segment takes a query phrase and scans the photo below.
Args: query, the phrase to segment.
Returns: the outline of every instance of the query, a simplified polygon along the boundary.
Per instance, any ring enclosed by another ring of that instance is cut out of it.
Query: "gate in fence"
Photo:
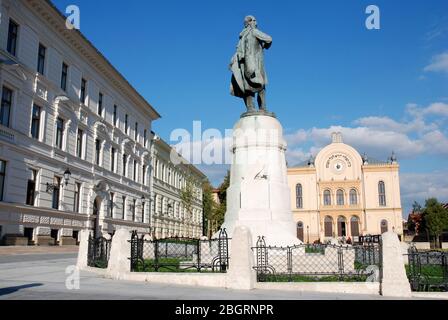
[[[413,291],[433,291],[444,292],[448,291],[448,252],[434,251],[419,251],[414,247],[410,247],[407,255],[408,263],[406,266],[407,275]]]
[[[381,242],[377,243],[372,242],[363,245],[345,246],[326,244],[303,244],[285,247],[278,247],[266,246],[264,237],[259,237],[256,246],[252,248],[256,256],[256,264],[257,278],[259,282],[302,282],[325,281],[379,281],[381,276]]]
[[[226,272],[229,264],[229,255],[228,251],[229,239],[225,229],[221,229],[218,239],[204,240],[189,238],[181,238],[177,237],[151,240],[146,240],[142,237],[138,237],[136,230],[132,234],[131,241],[131,255],[130,257],[131,271],[136,272]]]
[[[103,237],[97,238],[93,238],[92,235],[89,235],[88,244],[88,257],[87,262],[88,266],[98,268],[107,268],[112,240],[109,240]]]

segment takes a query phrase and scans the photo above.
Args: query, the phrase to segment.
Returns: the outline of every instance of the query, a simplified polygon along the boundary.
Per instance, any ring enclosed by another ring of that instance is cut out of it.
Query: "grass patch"
[[[309,246],[305,247],[305,253],[315,253],[324,254],[325,252],[325,248],[321,247],[320,247]]]
[[[440,265],[421,265],[420,274],[421,275],[431,278],[438,278],[443,279],[443,267]],[[409,277],[411,274],[410,266],[406,264],[406,271]]]
[[[93,264],[91,263],[87,265],[94,268],[97,268],[106,269],[108,265],[108,261],[106,260],[97,260],[93,261]]]
[[[260,282],[365,282],[367,279],[367,275],[360,275],[348,276],[340,277],[336,275],[323,276],[301,275],[271,275],[268,274],[264,275],[259,275],[258,278]]]
[[[153,259],[146,259],[143,264],[139,259],[135,271],[138,272],[185,272],[183,273],[190,272],[198,272],[197,268],[194,265],[191,261],[187,261],[189,265],[183,266],[180,264],[186,260],[177,258],[160,258],[157,262]],[[202,269],[201,272],[212,272]]]
[[[446,279],[444,282],[443,267],[440,265],[421,265],[420,272],[418,275],[419,270],[415,270],[415,274],[412,274],[410,265],[405,265],[406,272],[408,277],[411,281],[414,275],[416,281],[415,285],[419,287],[413,288],[418,291],[430,291],[435,292],[442,291],[446,291],[447,286]],[[445,290],[442,290],[443,285],[445,285]]]

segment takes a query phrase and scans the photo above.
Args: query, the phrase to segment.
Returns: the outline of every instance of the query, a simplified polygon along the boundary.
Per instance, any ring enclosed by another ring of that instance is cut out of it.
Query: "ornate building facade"
[[[166,219],[159,219],[157,209],[153,212],[154,203],[153,181],[157,186],[156,194],[168,189],[172,193],[180,191],[160,182],[152,169],[160,148],[151,129],[153,121],[160,117],[156,111],[79,31],[66,29],[65,17],[48,1],[36,0],[1,0],[0,5],[1,13],[0,36],[0,89],[1,93],[0,126],[0,238],[7,244],[53,244],[74,244],[80,229],[88,228],[96,235],[111,233],[118,228],[125,228],[147,233],[151,232],[152,213],[156,216],[157,227],[172,229]],[[198,171],[190,166],[183,166],[183,172]]]
[[[183,237],[190,237],[199,238],[203,233],[202,181],[207,177],[194,166],[190,164],[183,158],[170,146],[162,140],[157,140],[154,145],[153,170],[153,188],[152,197],[153,201],[152,212],[152,222],[153,234],[158,238],[170,237],[174,236]],[[185,205],[181,196],[182,190],[187,190],[187,183],[191,183],[191,208]]]
[[[288,169],[288,181],[291,191],[291,206],[297,226],[297,237],[305,242],[324,241],[330,238],[350,238],[355,240],[359,235],[380,234],[388,230],[393,230],[400,235],[403,235],[399,179],[399,166],[394,155],[386,162],[374,161],[360,155],[354,148],[342,142],[342,135],[338,133],[332,133],[332,143],[322,149],[316,157],[299,166]]]

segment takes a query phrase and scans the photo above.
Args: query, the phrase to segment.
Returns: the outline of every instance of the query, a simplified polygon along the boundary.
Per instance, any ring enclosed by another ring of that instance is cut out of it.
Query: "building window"
[[[81,158],[82,157],[83,139],[83,131],[80,129],[77,130],[76,147],[76,153],[77,157]]]
[[[58,117],[56,121],[56,147],[60,149],[62,149],[63,145],[64,124],[64,120],[62,118]]]
[[[325,190],[324,193],[324,205],[328,206],[331,205],[331,194],[330,190]]]
[[[113,217],[114,201],[114,193],[111,192],[110,194],[109,207],[109,217]]]
[[[61,89],[64,91],[66,91],[67,87],[68,69],[68,68],[67,64],[63,63],[62,64],[61,82]]]
[[[125,154],[123,154],[122,163],[122,174],[125,178],[126,177],[127,167],[127,155]]]
[[[136,181],[137,181],[137,162],[134,158],[133,163],[133,180]]]
[[[343,237],[347,236],[346,223],[346,221],[345,217],[341,216],[339,216],[337,221],[338,223],[338,235],[339,237]]]
[[[350,200],[350,205],[356,205],[358,202],[357,197],[357,193],[356,189],[351,189],[349,194]]]
[[[145,204],[142,200],[142,208],[141,206],[142,210],[141,215],[142,215],[141,220],[142,223],[144,223],[145,207]]]
[[[136,121],[135,126],[134,139],[137,143],[138,141],[138,124]]]
[[[6,87],[3,87],[2,92],[2,97],[0,113],[0,124],[9,128],[10,114],[12,106],[12,97],[13,91]]]
[[[115,169],[116,153],[116,149],[112,147],[111,152],[111,171],[115,173]]]
[[[142,184],[145,185],[146,185],[146,171],[147,167],[148,166],[144,165],[142,167]]]
[[[324,222],[324,236],[327,237],[333,237],[333,221],[332,217],[328,216],[326,216]]]
[[[117,114],[117,107],[118,106],[114,105],[113,114],[113,122],[114,126],[117,126],[117,119],[118,121]]]
[[[144,129],[144,147],[147,147],[147,129]]]
[[[31,169],[31,179],[28,180],[27,189],[26,204],[29,205],[34,206],[35,202],[35,194],[37,175],[37,170]]]
[[[95,142],[95,161],[96,165],[100,166],[101,150],[101,141],[98,139],[96,139]]]
[[[301,184],[297,184],[296,187],[296,208],[303,208],[303,199],[302,190],[302,186]]]
[[[0,201],[3,201],[3,193],[5,185],[6,167],[6,161],[2,160],[0,160]],[[0,235],[1,237],[1,233]]]
[[[384,219],[382,220],[381,221],[381,226],[380,224],[381,230],[381,234],[382,234],[388,231],[388,221]]]
[[[86,98],[86,90],[87,82],[83,77],[81,80],[80,96],[80,100],[85,106]]]
[[[128,116],[126,113],[125,118],[125,133],[128,134],[128,128],[129,130],[128,121]]]
[[[4,191],[4,185],[6,170],[6,161],[2,160],[0,160],[0,201],[3,201]]]
[[[386,206],[386,200],[385,187],[385,183],[382,181],[381,180],[378,184],[379,203],[380,206]]]
[[[56,176],[55,176],[53,181],[54,187],[52,197],[52,208],[58,210],[59,208],[60,192],[60,188],[61,178]]]
[[[99,116],[102,116],[103,114],[103,95],[100,91],[98,99],[98,108],[97,112]]]
[[[353,216],[350,221],[351,225],[351,235],[354,237],[358,237],[359,235],[359,218],[357,216]]]
[[[338,190],[337,191],[336,195],[337,201],[337,205],[344,205],[344,191],[340,189]]]
[[[38,55],[37,71],[41,74],[44,75],[45,63],[46,47],[41,44],[39,44]]]
[[[132,215],[132,219],[133,223],[135,221],[136,205],[136,199],[133,199],[132,207],[131,209]]]
[[[122,196],[122,217],[123,221],[125,219],[126,207],[126,197],[124,196]]]
[[[9,21],[8,37],[7,44],[7,51],[11,54],[15,56],[16,54],[17,45],[18,31],[18,24],[11,19]]]
[[[31,128],[31,136],[35,139],[39,139],[40,128],[41,112],[41,107],[38,106],[34,104],[33,107],[32,111]]]
[[[79,182],[75,183],[74,197],[73,210],[74,212],[79,213],[80,211],[80,199],[81,183],[77,183]]]

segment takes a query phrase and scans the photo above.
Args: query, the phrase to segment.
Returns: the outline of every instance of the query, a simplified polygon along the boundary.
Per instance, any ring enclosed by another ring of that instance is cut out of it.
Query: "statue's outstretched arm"
[[[267,46],[264,47],[268,47],[271,45],[272,41],[272,37],[265,33],[257,29],[254,29],[253,31],[253,35],[258,39],[266,44]]]

